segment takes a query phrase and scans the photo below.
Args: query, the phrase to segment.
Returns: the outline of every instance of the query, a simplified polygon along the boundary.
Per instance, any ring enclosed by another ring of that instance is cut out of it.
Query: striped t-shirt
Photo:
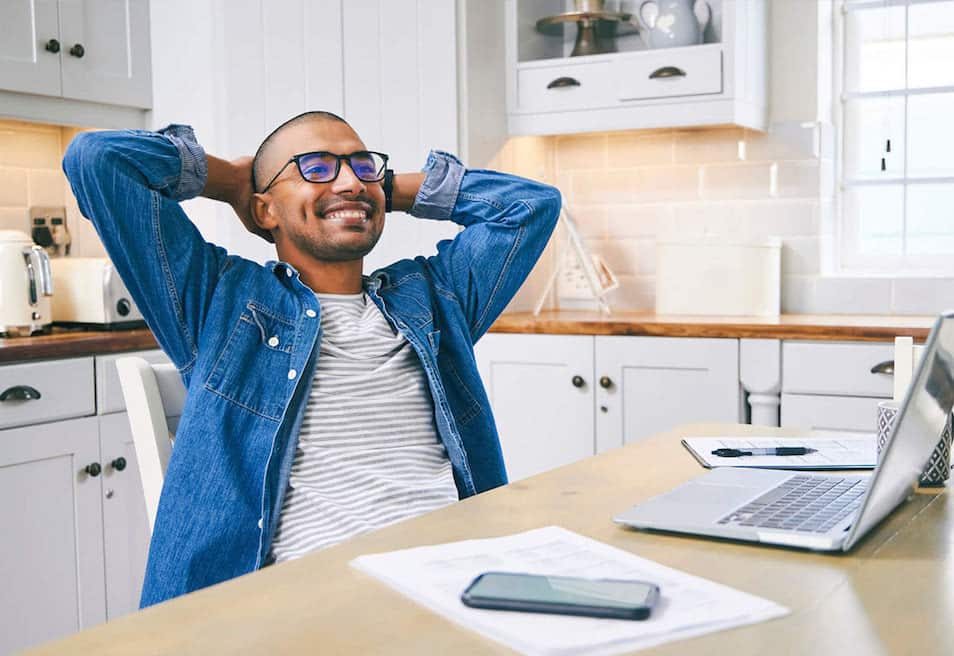
[[[342,541],[353,536],[447,505],[459,499],[450,463],[436,431],[433,406],[425,373],[411,344],[401,335],[394,332],[380,311],[364,294],[348,295],[318,294],[321,308],[321,335],[319,356],[269,560],[281,562]]]

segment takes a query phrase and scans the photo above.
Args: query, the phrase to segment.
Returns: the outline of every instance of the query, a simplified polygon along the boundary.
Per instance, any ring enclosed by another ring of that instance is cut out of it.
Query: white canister
[[[778,316],[780,312],[781,280],[781,240],[776,237],[763,240],[733,241],[705,239],[659,240],[656,249],[656,314]]]

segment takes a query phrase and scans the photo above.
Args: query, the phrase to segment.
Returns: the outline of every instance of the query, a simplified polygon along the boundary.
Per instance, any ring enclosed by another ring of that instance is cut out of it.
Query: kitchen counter
[[[792,314],[775,317],[737,316],[733,317],[656,315],[650,312],[616,312],[607,316],[595,311],[546,311],[535,317],[530,313],[508,313],[501,316],[491,327],[490,332],[504,333],[587,335],[618,335],[692,337],[792,339],[844,341],[893,341],[896,336],[913,336],[916,341],[925,341],[936,318],[932,316],[850,315],[820,315]]]
[[[608,316],[592,311],[547,311],[535,317],[530,313],[510,313],[502,315],[491,328],[491,332],[504,333],[588,335],[632,335],[653,336],[792,339],[847,341],[892,341],[896,335],[910,335],[920,342],[925,340],[935,319],[931,316],[823,315],[782,315],[776,318],[756,317],[666,316],[645,312],[616,312]],[[159,348],[149,329],[110,331],[94,331],[56,327],[51,333],[32,337],[0,338],[0,363],[92,355],[135,350]]]
[[[75,357],[137,350],[158,348],[158,344],[150,330],[143,328],[130,330],[100,331],[80,329],[70,329],[55,327],[51,333],[29,337],[0,338],[0,364],[4,363],[45,359]]]

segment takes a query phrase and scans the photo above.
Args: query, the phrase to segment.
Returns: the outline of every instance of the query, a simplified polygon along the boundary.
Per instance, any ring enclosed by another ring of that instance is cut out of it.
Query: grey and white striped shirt
[[[425,373],[412,346],[401,334],[395,334],[377,307],[364,294],[350,295],[317,294],[321,305],[321,346],[315,374],[269,559],[279,563],[363,533],[446,505],[459,499],[450,463],[436,431],[433,406]]]

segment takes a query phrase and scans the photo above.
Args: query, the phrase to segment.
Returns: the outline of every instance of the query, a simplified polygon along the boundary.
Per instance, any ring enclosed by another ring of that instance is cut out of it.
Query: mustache
[[[360,193],[356,195],[345,197],[339,196],[335,196],[327,198],[323,198],[315,205],[314,209],[316,216],[322,216],[328,209],[338,205],[346,205],[361,204],[365,205],[369,214],[375,214],[379,208],[379,204],[377,200],[365,193]]]

